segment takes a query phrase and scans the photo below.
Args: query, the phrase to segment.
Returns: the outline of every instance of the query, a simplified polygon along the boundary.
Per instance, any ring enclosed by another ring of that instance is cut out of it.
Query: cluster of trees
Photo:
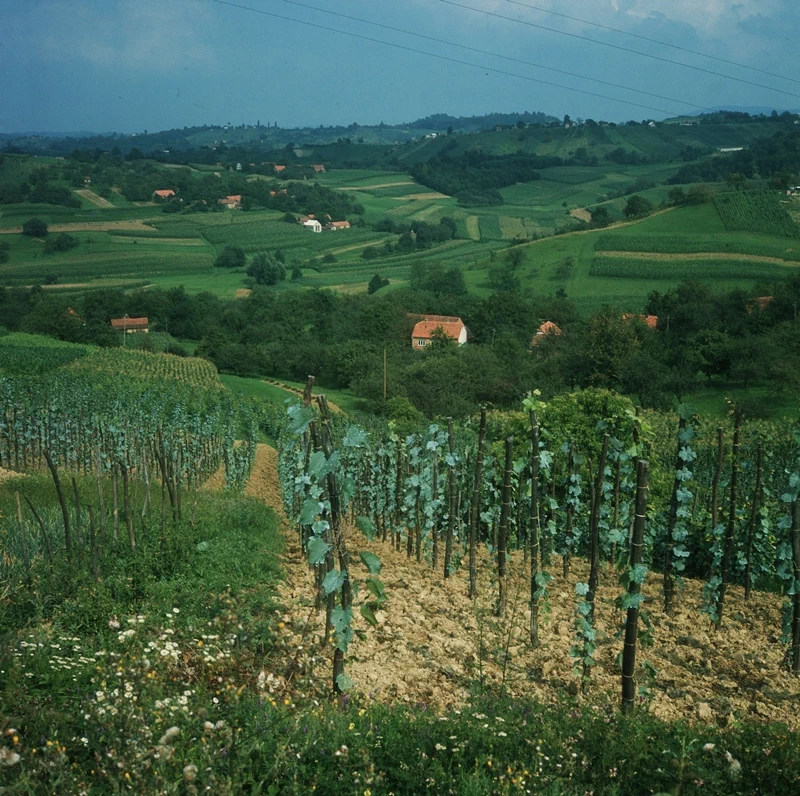
[[[456,223],[451,217],[443,217],[437,225],[422,221],[414,221],[410,223],[396,222],[385,216],[373,226],[376,231],[391,232],[399,235],[396,241],[387,240],[382,246],[371,246],[364,249],[361,256],[365,259],[372,259],[397,253],[405,254],[415,251],[428,249],[453,239],[456,234]]]
[[[54,254],[58,252],[66,252],[78,246],[79,242],[78,238],[67,233],[62,232],[57,237],[48,237],[45,242],[44,247],[44,255]]]
[[[255,254],[247,268],[246,273],[253,280],[256,285],[274,285],[286,279],[286,269],[283,261],[276,256],[283,253],[278,252],[274,255],[268,252],[263,251]]]
[[[562,158],[518,154],[498,156],[485,154],[478,151],[469,151],[459,156],[442,155],[414,165],[410,170],[411,176],[420,183],[440,192],[456,197],[463,201],[478,200],[483,196],[497,198],[497,189],[518,183],[540,179],[539,169],[563,164]]]
[[[42,166],[26,170],[28,158],[3,155],[0,159],[0,204],[50,204],[73,208],[81,208],[81,202],[63,182],[62,170],[58,165]]]
[[[761,137],[752,141],[747,148],[740,151],[683,166],[667,183],[674,184],[697,182],[714,182],[727,180],[731,174],[739,174],[748,179],[770,179],[775,188],[785,188],[791,184],[797,184],[800,170],[800,129],[779,130],[770,137]]]
[[[715,293],[706,285],[692,282],[649,297],[644,311],[659,316],[656,330],[612,307],[581,318],[568,298],[499,291],[485,299],[466,292],[460,272],[421,267],[412,274],[412,288],[357,295],[339,295],[326,290],[276,291],[256,286],[247,299],[223,300],[205,292],[191,297],[181,289],[140,291],[129,294],[114,290],[94,291],[68,298],[45,293],[40,289],[0,289],[0,315],[9,328],[45,333],[69,340],[115,345],[119,342],[107,323],[111,317],[147,315],[154,328],[177,337],[202,341],[197,352],[213,361],[222,370],[248,376],[267,375],[297,380],[314,371],[322,387],[350,388],[380,411],[385,409],[383,398],[383,353],[386,348],[389,394],[428,416],[471,413],[480,402],[508,406],[535,387],[548,396],[582,387],[608,387],[632,396],[644,406],[664,407],[690,398],[692,392],[713,383],[764,384],[779,392],[800,390],[800,325],[795,317],[800,298],[800,276],[750,292]],[[469,345],[459,347],[444,338],[422,353],[411,349],[410,336],[417,312],[461,316],[470,331]],[[564,334],[546,337],[531,349],[530,341],[543,320],[555,321]],[[756,301],[757,296],[772,295],[770,301]]]

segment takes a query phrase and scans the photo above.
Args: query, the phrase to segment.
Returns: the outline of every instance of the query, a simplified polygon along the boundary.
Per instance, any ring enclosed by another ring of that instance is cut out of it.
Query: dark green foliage
[[[457,157],[443,156],[430,158],[427,162],[414,165],[409,173],[420,183],[448,195],[481,194],[486,191],[512,185],[518,182],[527,182],[542,178],[537,170],[563,164],[560,158],[548,156],[514,155],[498,156],[486,155],[474,150]]]
[[[214,267],[219,268],[244,268],[246,261],[246,256],[242,248],[238,246],[226,246],[218,256],[214,262]]]
[[[37,217],[33,217],[22,224],[22,234],[32,237],[45,237],[48,233],[48,228],[46,223]]]
[[[9,245],[7,241],[0,241],[0,264],[3,264],[7,262],[9,258]]]
[[[605,206],[600,206],[590,210],[592,225],[600,228],[605,227],[611,224],[613,220],[608,210]]]
[[[377,272],[370,280],[368,286],[368,294],[372,294],[376,292],[389,284],[389,279],[382,278]]]
[[[623,210],[623,214],[629,218],[641,217],[646,216],[653,212],[654,208],[653,204],[646,198],[638,195],[634,195],[629,198]]]
[[[62,232],[56,238],[48,237],[44,246],[44,254],[53,254],[59,252],[65,252],[70,250],[79,245],[79,240],[75,237],[67,233]]]
[[[258,252],[253,258],[247,268],[247,275],[255,280],[255,283],[261,285],[274,285],[286,278],[286,270],[284,264],[278,260],[271,254],[267,252]]]

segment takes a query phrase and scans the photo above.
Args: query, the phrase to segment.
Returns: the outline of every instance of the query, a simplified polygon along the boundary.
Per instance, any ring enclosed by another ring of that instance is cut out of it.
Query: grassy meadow
[[[68,291],[107,287],[131,289],[184,287],[189,293],[210,292],[225,299],[245,295],[248,281],[243,269],[214,269],[214,259],[227,246],[239,246],[249,255],[262,251],[283,251],[288,272],[299,265],[303,277],[278,284],[277,290],[328,288],[343,292],[364,292],[375,272],[390,280],[388,290],[406,286],[412,264],[462,269],[469,290],[479,296],[490,295],[489,272],[506,261],[504,249],[520,246],[524,257],[516,272],[523,288],[546,293],[564,292],[585,312],[611,303],[627,310],[639,310],[650,291],[663,291],[690,277],[726,290],[782,277],[800,263],[800,239],[790,236],[793,208],[725,193],[714,203],[670,209],[633,222],[625,220],[622,210],[632,187],[658,207],[666,207],[670,186],[663,184],[678,168],[674,162],[626,166],[608,162],[595,166],[566,166],[541,169],[541,179],[500,189],[504,205],[462,208],[456,200],[417,183],[403,170],[331,169],[315,177],[321,185],[345,192],[364,208],[363,225],[354,217],[351,229],[317,234],[282,220],[282,213],[271,210],[231,210],[219,213],[165,214],[153,203],[131,203],[112,190],[107,207],[98,206],[88,190],[79,188],[80,208],[29,205],[3,205],[0,209],[0,241],[9,244],[8,261],[0,266],[0,285],[11,287],[43,284],[47,290]],[[673,133],[631,128],[602,128],[592,131],[553,130],[485,133],[480,138],[489,153],[502,154],[509,145],[567,158],[586,143],[610,147],[638,143],[646,154],[664,138],[656,154],[675,157],[667,145]],[[456,239],[427,250],[385,254],[369,260],[361,256],[366,248],[397,239],[393,234],[373,231],[375,223],[387,217],[398,223],[420,221],[435,223],[447,216],[456,221]],[[67,232],[77,238],[78,246],[64,253],[44,254],[44,240],[27,238],[18,231],[24,221],[36,215],[49,224],[52,233]],[[404,145],[397,159],[404,164],[441,151],[446,136]],[[587,230],[588,209],[604,205],[615,223],[606,230]],[[730,130],[717,142],[713,129],[686,128],[680,136],[698,136],[697,145],[730,145]],[[457,153],[475,145],[476,136],[459,136]],[[205,166],[191,171],[198,179],[209,172]],[[165,172],[178,166],[160,164]]]

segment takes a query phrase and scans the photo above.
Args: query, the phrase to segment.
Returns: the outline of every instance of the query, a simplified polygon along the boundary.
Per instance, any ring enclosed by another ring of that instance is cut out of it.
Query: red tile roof
[[[153,194],[162,198],[168,198],[175,195],[175,191],[170,189],[164,189],[160,190],[155,190]]]
[[[334,221],[330,222],[330,226],[335,229],[343,229],[350,228],[350,222],[345,220],[346,221]]]
[[[313,164],[312,167],[316,173],[326,172],[325,166],[321,164]]]
[[[531,341],[531,346],[534,346],[538,344],[540,338],[547,335],[551,335],[558,336],[562,334],[562,330],[556,324],[551,321],[546,321],[538,327],[534,336]]]
[[[274,171],[278,172],[282,172],[286,169],[286,165],[274,165]]]
[[[147,317],[132,318],[125,316],[126,317],[116,319],[112,318],[110,322],[113,328],[122,330],[131,329],[141,329],[148,328],[149,322]]]
[[[657,329],[658,325],[658,316],[641,314],[637,316],[635,316],[631,313],[622,314],[622,320],[629,320],[636,317],[640,320],[647,326],[653,329]]]
[[[414,327],[412,334],[412,339],[431,339],[435,331],[439,330],[452,339],[458,340],[465,326],[460,318],[449,316],[426,316],[424,320],[419,321]]]

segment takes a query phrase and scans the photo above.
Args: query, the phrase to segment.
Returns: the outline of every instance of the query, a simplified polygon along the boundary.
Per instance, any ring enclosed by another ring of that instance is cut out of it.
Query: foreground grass
[[[157,524],[140,534],[136,552],[111,540],[95,579],[83,552],[77,552],[71,566],[57,553],[50,565],[38,554],[34,537],[27,538],[34,557],[29,582],[15,562],[19,549],[18,529],[12,521],[15,490],[28,494],[41,509],[55,546],[58,515],[48,480],[30,476],[0,484],[5,583],[0,618],[0,792],[10,794],[246,794],[325,794],[488,793],[609,794],[680,793],[740,794],[797,793],[800,782],[797,738],[781,726],[743,725],[723,730],[664,724],[643,712],[623,719],[614,706],[582,706],[568,701],[557,707],[484,698],[441,715],[425,707],[390,707],[353,698],[338,704],[329,700],[329,653],[322,649],[297,668],[296,649],[286,649],[282,614],[273,602],[280,573],[276,558],[281,542],[274,513],[258,501],[217,493],[198,494],[196,521],[170,525],[163,540]]]

